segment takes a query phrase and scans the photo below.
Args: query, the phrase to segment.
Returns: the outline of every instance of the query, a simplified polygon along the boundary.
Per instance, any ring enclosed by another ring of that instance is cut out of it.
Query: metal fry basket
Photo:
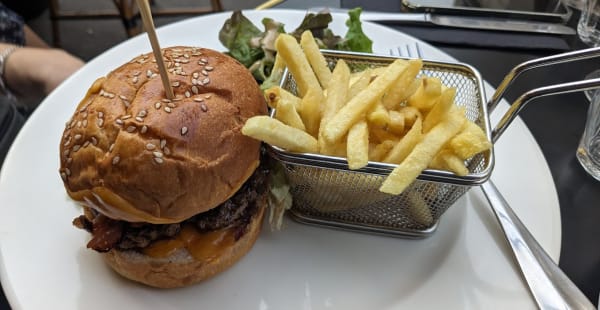
[[[320,225],[343,229],[413,238],[426,237],[434,232],[443,213],[457,200],[472,187],[482,184],[490,177],[494,163],[493,149],[470,158],[466,163],[470,173],[462,177],[446,171],[426,169],[401,195],[391,195],[380,192],[379,188],[386,177],[397,165],[373,161],[360,170],[350,170],[345,158],[309,153],[293,153],[274,146],[268,146],[269,155],[283,166],[293,198],[293,205],[290,211],[293,218],[302,223]],[[541,95],[535,93],[514,104],[519,106],[506,114],[507,120],[492,132],[490,128],[489,116],[481,76],[473,67],[463,64],[429,61],[424,60],[420,75],[439,77],[444,85],[457,88],[455,104],[466,108],[466,117],[481,127],[492,142],[498,137],[493,133],[497,130],[501,133],[527,101]],[[397,57],[345,52],[323,51],[325,57],[332,68],[339,59],[345,60],[353,72],[376,67],[385,66],[394,61]],[[296,87],[293,77],[286,71],[281,83],[281,87],[296,94]],[[511,81],[520,71],[506,79]],[[502,92],[509,82],[498,89]]]

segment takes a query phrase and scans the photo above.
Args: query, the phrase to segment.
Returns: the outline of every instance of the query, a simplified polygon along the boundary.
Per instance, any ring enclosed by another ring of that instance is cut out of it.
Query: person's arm
[[[8,88],[18,96],[25,97],[40,96],[44,96],[49,93],[65,79],[82,66],[83,62],[79,59],[69,54],[63,50],[52,48],[36,48],[27,46],[16,49],[5,61],[4,78]],[[10,44],[0,43],[0,51],[12,46]]]

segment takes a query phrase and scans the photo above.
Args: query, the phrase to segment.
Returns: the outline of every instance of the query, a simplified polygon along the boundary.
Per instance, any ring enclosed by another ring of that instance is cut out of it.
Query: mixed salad
[[[274,67],[276,60],[275,41],[280,33],[286,33],[285,25],[270,18],[263,18],[262,23],[264,30],[260,29],[255,25],[239,11],[235,11],[222,27],[219,33],[219,40],[228,50],[228,54],[238,60],[250,70],[263,89],[278,83],[281,72],[274,72]],[[342,37],[333,33],[329,26],[332,20],[332,15],[328,12],[324,11],[317,13],[308,13],[297,28],[289,33],[299,40],[302,33],[306,30],[310,30],[315,38],[320,48],[372,53],[372,41],[364,34],[360,20],[361,8],[356,8],[348,12],[349,16],[346,22],[348,28],[346,34]]]

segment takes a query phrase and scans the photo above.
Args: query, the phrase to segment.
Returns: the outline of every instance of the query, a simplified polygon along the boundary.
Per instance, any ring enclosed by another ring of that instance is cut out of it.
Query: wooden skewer
[[[155,26],[154,25],[148,0],[136,0],[138,5],[144,26],[149,38],[159,71],[167,99],[171,100],[175,97],[169,80],[167,71],[163,59],[160,47],[155,30]]]
[[[263,3],[256,7],[255,6],[255,10],[262,10],[270,8],[284,1],[285,0],[270,0]]]

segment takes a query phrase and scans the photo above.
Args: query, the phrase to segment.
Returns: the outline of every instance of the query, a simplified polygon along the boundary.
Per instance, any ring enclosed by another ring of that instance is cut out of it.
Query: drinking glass
[[[600,91],[594,91],[591,99],[584,131],[577,150],[576,156],[583,167],[591,176],[600,181]]]

